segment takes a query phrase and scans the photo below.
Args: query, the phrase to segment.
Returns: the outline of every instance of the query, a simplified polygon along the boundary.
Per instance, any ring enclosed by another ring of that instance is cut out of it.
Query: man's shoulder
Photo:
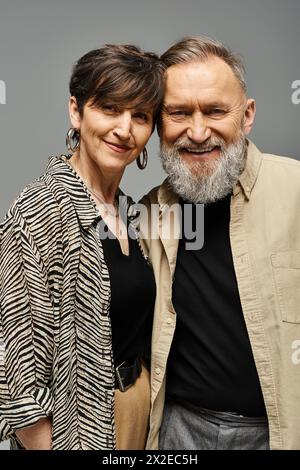
[[[291,206],[295,203],[298,204],[300,193],[300,162],[295,159],[288,157],[270,154],[262,154],[261,164],[255,186],[258,191],[263,191],[265,195],[268,192],[271,201],[275,204],[276,200],[287,201]]]
[[[262,160],[262,174],[265,174],[268,178],[272,177],[276,182],[276,178],[283,180],[285,179],[293,185],[293,181],[298,187],[300,183],[300,161],[290,157],[286,156],[282,156],[264,153]]]
[[[288,156],[283,156],[265,153],[263,153],[263,163],[271,167],[272,166],[278,166],[276,165],[284,166],[291,169],[293,171],[300,171],[300,161],[295,158],[292,158]]]

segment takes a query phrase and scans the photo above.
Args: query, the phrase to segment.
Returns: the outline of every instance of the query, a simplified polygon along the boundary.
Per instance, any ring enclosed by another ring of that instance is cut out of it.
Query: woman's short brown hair
[[[108,44],[101,48],[93,50],[87,53],[77,61],[73,68],[69,86],[70,94],[76,97],[79,112],[82,116],[84,105],[88,102],[93,106],[100,107],[105,103],[111,103],[123,107],[153,108],[155,121],[159,110],[163,95],[163,74],[164,70],[158,56],[154,53],[141,51],[138,47],[131,45],[114,45]]]

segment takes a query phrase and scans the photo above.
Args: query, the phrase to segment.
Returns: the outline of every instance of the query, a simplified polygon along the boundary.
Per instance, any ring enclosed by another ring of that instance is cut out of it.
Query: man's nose
[[[200,144],[206,141],[211,135],[211,130],[207,125],[206,121],[201,112],[193,115],[188,128],[187,131],[187,135],[189,139],[196,143]]]
[[[131,112],[128,110],[123,110],[125,111],[121,112],[117,118],[117,122],[114,130],[114,134],[120,138],[120,140],[129,140],[129,139],[131,135],[131,127],[132,121]]]

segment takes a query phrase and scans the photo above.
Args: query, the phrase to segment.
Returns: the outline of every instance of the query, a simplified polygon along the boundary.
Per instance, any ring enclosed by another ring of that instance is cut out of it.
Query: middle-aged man
[[[187,38],[171,47],[162,57],[166,70],[166,89],[159,131],[161,139],[161,159],[168,178],[160,187],[153,190],[143,201],[152,212],[158,207],[157,237],[147,235],[146,244],[154,269],[159,290],[156,306],[152,345],[152,406],[148,449],[300,449],[300,164],[296,160],[261,153],[245,136],[251,131],[255,115],[255,101],[247,97],[243,66],[238,56],[219,43],[205,38]],[[192,205],[193,227],[198,223],[196,210],[200,203],[204,204],[204,243],[202,248],[191,249],[183,229],[184,206]],[[161,234],[168,221],[171,231],[169,236]]]

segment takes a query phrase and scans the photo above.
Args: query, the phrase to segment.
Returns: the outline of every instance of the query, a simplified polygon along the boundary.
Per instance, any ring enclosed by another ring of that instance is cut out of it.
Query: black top
[[[114,362],[116,366],[126,360],[130,360],[135,358],[139,355],[149,355],[149,351],[151,343],[151,337],[156,288],[153,271],[144,258],[136,239],[132,239],[133,234],[130,230],[129,243],[129,256],[123,254],[119,242],[109,230],[110,238],[101,239],[104,252],[104,256],[109,272],[111,288],[111,295],[110,314],[112,330],[112,339]]]
[[[173,287],[173,302],[177,317],[177,324],[167,369],[167,393],[171,398],[197,406],[218,411],[233,411],[248,416],[262,416],[266,414],[261,390],[242,311],[232,257],[229,235],[230,207],[230,196],[204,208],[204,247],[200,250],[186,252],[184,234],[180,241]],[[195,206],[193,206],[193,216],[195,219]]]

